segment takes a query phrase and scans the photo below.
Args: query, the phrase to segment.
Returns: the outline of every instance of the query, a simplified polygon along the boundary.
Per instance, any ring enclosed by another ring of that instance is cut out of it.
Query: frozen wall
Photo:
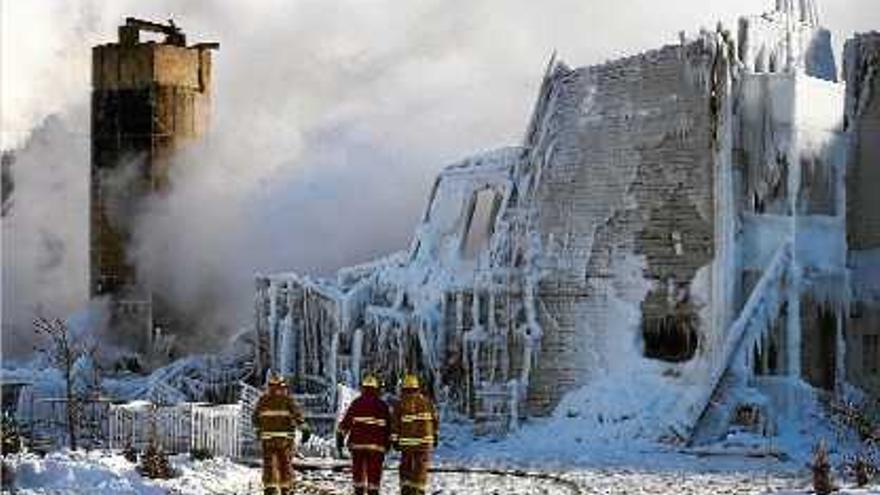
[[[880,186],[880,146],[880,33],[871,33],[856,37],[846,43],[845,70],[848,90],[846,104],[847,129],[850,135],[850,154],[847,185],[849,202],[848,206],[847,231],[850,248],[856,250],[880,248],[880,195],[876,194]]]
[[[540,178],[533,205],[542,248],[539,265],[544,275],[539,287],[541,322],[545,330],[540,354],[528,394],[531,412],[541,414],[551,410],[565,393],[578,386],[601,381],[639,368],[656,374],[670,369],[670,385],[684,384],[698,375],[692,361],[709,356],[717,336],[712,331],[712,265],[715,254],[715,153],[724,85],[729,81],[726,58],[728,49],[722,37],[704,33],[702,39],[593,67],[571,70],[561,65],[556,68],[541,100],[553,101],[542,120],[545,128],[533,134],[532,166]],[[658,394],[676,395],[656,389]]]
[[[739,58],[748,70],[757,73],[789,73],[800,72],[815,78],[831,81],[837,81],[837,69],[833,54],[830,31],[820,26],[817,7],[812,0],[783,0],[778,2],[774,10],[759,16],[750,16],[741,18],[739,24],[738,46]]]
[[[873,32],[857,36],[846,43],[844,69],[847,85],[846,112],[846,126],[849,138],[847,178],[847,238],[850,250],[848,260],[852,285],[852,302],[848,316],[846,345],[848,350],[847,371],[855,383],[880,396],[880,381],[877,374],[880,368],[880,279],[880,177],[880,92],[880,33]]]
[[[522,146],[477,154],[444,169],[437,179],[410,247],[405,253],[341,271],[335,281],[312,280],[289,274],[258,278],[257,328],[262,334],[264,363],[329,383],[342,379],[355,386],[363,371],[376,371],[392,386],[403,371],[418,371],[439,399],[483,425],[493,421],[515,426],[519,415],[575,414],[627,436],[694,438],[700,423],[707,439],[724,433],[739,404],[762,396],[754,385],[762,375],[780,374],[833,389],[842,378],[841,316],[847,293],[844,174],[846,142],[842,133],[843,85],[837,84],[827,31],[820,29],[813,1],[779,1],[775,12],[743,21],[737,41],[726,31],[701,32],[697,39],[597,66],[574,69],[551,60]],[[772,52],[774,64],[763,68],[762,57]]]

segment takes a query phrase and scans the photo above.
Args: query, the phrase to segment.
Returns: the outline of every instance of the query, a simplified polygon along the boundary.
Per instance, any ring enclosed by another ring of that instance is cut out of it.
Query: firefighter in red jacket
[[[348,448],[352,455],[352,472],[355,495],[379,495],[385,453],[390,445],[391,416],[388,406],[379,396],[379,383],[376,377],[369,375],[363,379],[361,386],[361,395],[351,403],[337,429],[336,441],[339,454],[348,436]]]
[[[262,444],[263,460],[263,474],[262,478],[265,495],[285,495],[292,494],[293,482],[291,461],[293,456],[295,432],[296,427],[304,424],[301,410],[289,393],[284,379],[280,376],[272,374],[269,379],[267,392],[259,398],[254,410],[252,420]],[[304,436],[309,430],[303,426]]]
[[[401,495],[423,495],[426,491],[432,450],[438,445],[439,421],[434,404],[421,392],[418,377],[413,374],[409,374],[404,378],[402,396],[392,415],[392,441],[396,448],[401,451],[401,459],[399,469]]]

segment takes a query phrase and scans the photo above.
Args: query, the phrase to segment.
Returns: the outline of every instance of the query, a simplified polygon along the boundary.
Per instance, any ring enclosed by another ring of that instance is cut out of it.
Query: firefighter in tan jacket
[[[273,374],[269,379],[267,392],[260,397],[255,408],[252,419],[262,444],[263,458],[263,474],[262,478],[265,495],[289,495],[293,493],[292,459],[294,452],[295,428],[304,424],[301,410],[289,392],[283,377]],[[304,427],[304,434],[309,431]]]
[[[404,379],[401,399],[395,407],[392,417],[392,441],[396,448],[402,452],[399,469],[401,495],[423,495],[427,489],[431,455],[438,442],[439,421],[433,402],[421,392],[418,377],[409,373]]]

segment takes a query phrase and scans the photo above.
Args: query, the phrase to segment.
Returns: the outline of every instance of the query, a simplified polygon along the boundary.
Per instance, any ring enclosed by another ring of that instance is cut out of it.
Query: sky
[[[204,329],[249,324],[255,272],[294,271],[319,275],[407,247],[434,176],[442,167],[473,152],[520,143],[546,64],[553,51],[572,66],[588,65],[677,42],[680,30],[694,35],[702,26],[713,30],[718,20],[733,29],[738,15],[765,12],[774,0],[707,1],[703,0],[419,0],[259,0],[244,2],[229,0],[0,0],[0,121],[3,149],[20,148],[12,213],[3,219],[3,346],[7,355],[26,351],[29,320],[36,309],[61,316],[82,308],[87,301],[90,47],[116,39],[116,28],[127,15],[160,21],[172,18],[187,34],[189,42],[216,41],[213,128],[204,143],[179,156],[174,191],[165,201],[145,203],[131,254],[142,279],[155,288],[171,293],[185,306],[207,306]],[[880,28],[878,0],[838,0],[819,3],[822,22],[832,30],[837,49],[851,33]]]

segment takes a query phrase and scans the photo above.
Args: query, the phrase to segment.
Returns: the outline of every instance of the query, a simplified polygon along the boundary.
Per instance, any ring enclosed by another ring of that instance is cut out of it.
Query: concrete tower
[[[175,151],[204,134],[208,126],[211,104],[211,50],[219,47],[215,42],[187,46],[184,33],[171,21],[166,25],[128,18],[119,29],[119,41],[93,47],[91,144],[90,293],[93,297],[110,296],[112,303],[112,326],[133,325],[144,330],[141,335],[151,336],[154,325],[160,325],[162,316],[154,311],[153,296],[138,286],[134,269],[127,256],[137,204],[147,196],[167,189],[170,160]],[[157,41],[140,41],[141,31],[153,33],[164,39]]]

